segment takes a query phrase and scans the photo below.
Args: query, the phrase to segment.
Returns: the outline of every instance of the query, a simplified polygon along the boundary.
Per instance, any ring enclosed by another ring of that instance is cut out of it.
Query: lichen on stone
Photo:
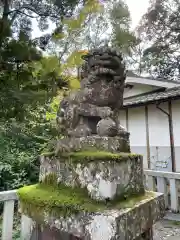
[[[88,195],[87,190],[80,188],[74,188],[68,187],[64,185],[59,184],[58,187],[52,187],[51,185],[39,184],[28,186],[19,189],[17,193],[18,193],[19,198],[21,205],[22,210],[29,213],[38,211],[38,215],[40,211],[46,212],[49,214],[57,213],[60,216],[64,216],[81,213],[82,212],[94,213],[95,212],[103,212],[104,210],[113,209],[131,208],[140,201],[148,197],[152,197],[152,193],[148,192],[139,196],[133,196],[125,201],[116,200],[109,202],[99,202],[91,199]]]

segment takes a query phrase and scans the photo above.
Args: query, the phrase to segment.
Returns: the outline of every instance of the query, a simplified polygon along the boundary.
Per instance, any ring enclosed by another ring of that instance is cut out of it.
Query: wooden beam
[[[18,197],[16,192],[18,191],[14,190],[8,190],[10,191],[6,191],[0,192],[0,202],[2,202],[12,200],[18,200]]]
[[[169,121],[169,126],[170,142],[171,153],[172,165],[172,172],[175,172],[176,170],[175,155],[174,140],[173,126],[172,115],[172,103],[170,100],[168,103]]]
[[[149,134],[149,126],[148,111],[148,107],[146,104],[145,109],[145,116],[146,130],[146,142],[147,154],[148,168],[149,170],[151,166],[150,165],[150,149]]]

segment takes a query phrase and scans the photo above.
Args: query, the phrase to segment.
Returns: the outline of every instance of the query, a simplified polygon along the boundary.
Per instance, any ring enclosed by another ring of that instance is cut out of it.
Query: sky
[[[126,0],[126,2],[128,6],[131,13],[132,23],[132,29],[134,29],[136,27],[142,16],[146,11],[149,5],[149,0]]]
[[[149,5],[149,0],[125,0],[129,8],[131,15],[132,20],[132,24],[131,28],[134,29],[136,27],[140,20],[142,16],[146,11]],[[37,25],[35,22],[33,25],[34,30],[32,36],[33,34],[33,38],[41,36],[41,34],[37,27]],[[44,33],[46,33],[45,31]]]

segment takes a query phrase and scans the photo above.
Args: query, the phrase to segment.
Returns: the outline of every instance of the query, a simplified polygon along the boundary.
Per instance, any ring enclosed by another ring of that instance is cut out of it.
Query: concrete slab
[[[180,222],[180,214],[176,214],[169,212],[167,212],[164,218],[166,220],[175,221]]]

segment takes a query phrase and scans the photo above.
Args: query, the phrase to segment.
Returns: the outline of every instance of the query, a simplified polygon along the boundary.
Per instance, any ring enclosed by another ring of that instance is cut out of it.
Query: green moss
[[[137,154],[127,153],[114,153],[103,151],[80,151],[78,152],[73,152],[62,155],[62,157],[71,159],[74,162],[80,162],[85,160],[88,161],[113,161],[119,161],[131,159],[141,156]]]
[[[55,151],[51,151],[53,152],[44,152],[40,155],[47,157],[51,157],[55,156]]]
[[[60,157],[61,157],[61,161],[68,159],[69,160],[76,163],[76,162],[80,162],[84,161],[88,162],[93,161],[120,161],[125,160],[132,159],[142,156],[138,154],[128,153],[122,153],[124,152],[118,153],[114,153],[105,151],[91,150],[86,150],[84,151],[70,152],[66,153],[62,153],[59,157]],[[59,158],[55,154],[55,152],[51,151],[53,152],[45,152],[40,155],[52,158],[50,157],[55,157]]]
[[[48,173],[50,174],[46,175],[43,181],[43,184],[49,185],[58,186],[58,178],[56,173]]]
[[[40,213],[41,211],[51,213],[49,214],[54,214],[66,216],[70,214],[76,214],[83,211],[88,212],[104,211],[105,210],[114,208],[118,209],[125,208],[131,208],[142,200],[152,196],[153,193],[145,193],[140,196],[136,196],[132,197],[128,200],[124,201],[117,201],[108,202],[108,205],[104,202],[98,202],[90,198],[87,193],[86,189],[77,188],[73,188],[62,185],[58,185],[58,188],[47,185],[42,184],[33,185],[24,187],[18,190],[18,193],[22,209],[30,214],[33,212]]]

